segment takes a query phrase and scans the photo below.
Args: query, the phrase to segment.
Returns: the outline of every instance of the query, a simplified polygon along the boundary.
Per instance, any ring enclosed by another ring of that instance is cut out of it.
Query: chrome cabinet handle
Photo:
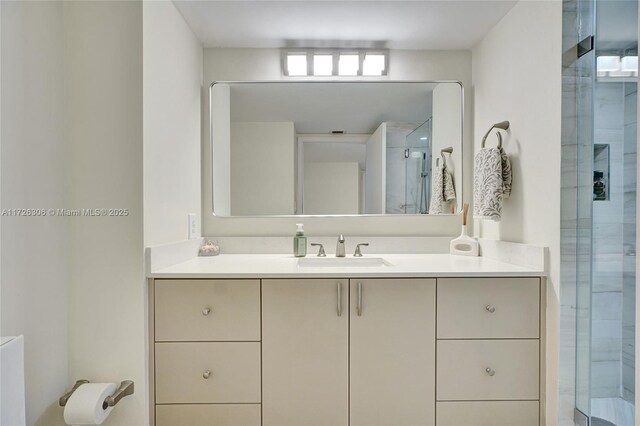
[[[206,307],[202,309],[202,314],[203,316],[207,316],[211,313],[211,309],[210,307]]]
[[[362,302],[362,282],[358,282],[357,285],[357,306],[356,308],[357,316],[362,316],[362,307],[363,309]]]
[[[342,312],[342,282],[338,282],[337,285],[337,316],[341,318]]]
[[[211,371],[210,370],[206,370],[206,372],[205,370],[202,376],[205,379],[209,379],[211,375]]]
[[[485,370],[488,375],[490,376],[494,376],[495,374],[495,370],[491,369],[493,368],[487,367]]]
[[[494,313],[496,309],[495,307],[491,305],[488,305],[484,308],[490,313]]]

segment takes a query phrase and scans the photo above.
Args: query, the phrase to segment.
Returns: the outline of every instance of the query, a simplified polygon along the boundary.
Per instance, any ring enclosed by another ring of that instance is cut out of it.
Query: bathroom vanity
[[[214,258],[198,258],[149,273],[150,349],[152,423],[158,426],[177,425],[452,425],[543,425],[544,335],[545,272],[480,257],[459,257],[441,254],[371,255],[362,259],[381,259],[384,263],[336,263],[337,259],[307,258],[307,265],[287,255],[224,255]]]

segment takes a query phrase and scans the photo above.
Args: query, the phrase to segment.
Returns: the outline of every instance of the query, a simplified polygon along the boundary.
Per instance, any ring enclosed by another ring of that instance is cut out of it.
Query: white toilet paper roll
[[[106,398],[114,393],[117,387],[114,383],[87,383],[80,386],[71,396],[65,405],[64,414],[64,420],[69,425],[101,425],[114,407],[108,407],[103,410],[103,403]]]

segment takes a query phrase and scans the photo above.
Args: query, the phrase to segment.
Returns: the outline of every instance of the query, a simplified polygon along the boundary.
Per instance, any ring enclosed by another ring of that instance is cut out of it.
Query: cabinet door
[[[366,280],[350,280],[350,421],[351,426],[400,425],[435,425],[435,280],[425,279],[370,279]]]
[[[349,396],[348,343],[348,280],[302,279],[284,280],[263,280],[262,293],[263,425],[291,426],[335,426],[348,425]]]

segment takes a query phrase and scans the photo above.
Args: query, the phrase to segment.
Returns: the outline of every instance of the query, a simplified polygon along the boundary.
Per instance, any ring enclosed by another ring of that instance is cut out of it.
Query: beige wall
[[[358,214],[360,209],[360,170],[358,162],[307,162],[304,166],[304,210],[306,214]],[[334,188],[341,188],[336,192]]]
[[[423,217],[396,217],[304,218],[305,230],[309,235],[336,235],[340,233],[351,235],[458,235],[460,222],[455,216]],[[202,178],[202,219],[203,235],[212,236],[239,235],[288,235],[295,233],[295,224],[300,218],[219,218],[211,215],[211,156],[209,134],[209,115],[208,101],[203,103]],[[208,87],[213,81],[276,80],[287,79],[281,75],[281,58],[279,49],[204,49],[204,99],[208,99]],[[471,54],[467,51],[426,51],[392,50],[390,56],[389,80],[460,80],[467,91],[471,86]],[[465,97],[464,156],[464,170],[471,170],[472,145],[470,137],[471,123],[471,100]],[[469,200],[471,192],[471,173],[464,173],[464,198]]]
[[[70,173],[73,190],[71,204],[80,207],[129,208],[130,214],[125,217],[75,217],[72,222],[71,243],[72,272],[69,305],[69,384],[79,378],[86,378],[92,381],[115,381],[130,379],[136,383],[136,394],[121,401],[104,425],[144,425],[147,417],[146,366],[146,314],[143,254],[143,59],[142,2],[108,2],[64,2],[67,79],[67,137],[71,146]]]
[[[295,167],[296,163],[295,152],[295,131],[293,122],[231,122],[231,200],[231,214],[245,216],[264,214],[278,215],[293,214],[295,209]]]
[[[2,9],[2,182],[2,208],[129,208],[127,217],[90,217],[2,218],[2,334],[24,334],[26,345],[25,361],[28,424],[52,425],[63,424],[62,411],[57,405],[57,398],[78,378],[100,381],[135,380],[137,393],[120,404],[105,425],[142,425],[146,422],[145,303],[143,259],[142,156],[142,2],[2,2]]]
[[[0,150],[1,164],[1,208],[61,208],[66,206],[71,196],[69,174],[69,149],[64,132],[64,37],[63,6],[61,2],[1,2],[1,50],[1,146]],[[68,284],[70,277],[70,221],[64,218],[50,217],[16,217],[2,216],[0,283],[1,306],[0,335],[25,335],[25,365],[27,424],[53,425],[62,423],[56,402],[67,386]]]
[[[137,392],[120,403],[104,425],[142,425],[148,422],[146,323],[146,298],[143,251],[145,244],[153,244],[187,238],[186,212],[200,213],[200,109],[202,49],[171,2],[147,3],[137,2],[1,2],[2,145],[1,150],[2,208],[122,208],[130,210],[125,217],[88,217],[2,218],[1,311],[2,335],[25,334],[27,425],[63,425],[62,412],[56,400],[78,377],[98,381],[135,380]],[[147,214],[143,218],[143,180]],[[143,36],[145,45],[143,74]]]
[[[143,5],[143,25],[144,137],[144,216],[145,246],[168,243],[186,239],[188,235],[187,213],[195,213],[200,217],[201,204],[200,149],[201,132],[202,46],[171,1],[145,1]]]
[[[482,137],[492,124],[507,119],[512,123],[504,145],[510,156],[514,173],[512,195],[504,204],[503,217],[501,223],[476,223],[476,233],[485,237],[545,246],[549,247],[549,279],[547,299],[547,372],[546,403],[547,425],[555,424],[557,420],[558,376],[560,235],[561,64],[562,3],[558,1],[521,1],[509,12],[473,50],[474,137],[477,151]],[[486,143],[496,144],[495,135]]]

